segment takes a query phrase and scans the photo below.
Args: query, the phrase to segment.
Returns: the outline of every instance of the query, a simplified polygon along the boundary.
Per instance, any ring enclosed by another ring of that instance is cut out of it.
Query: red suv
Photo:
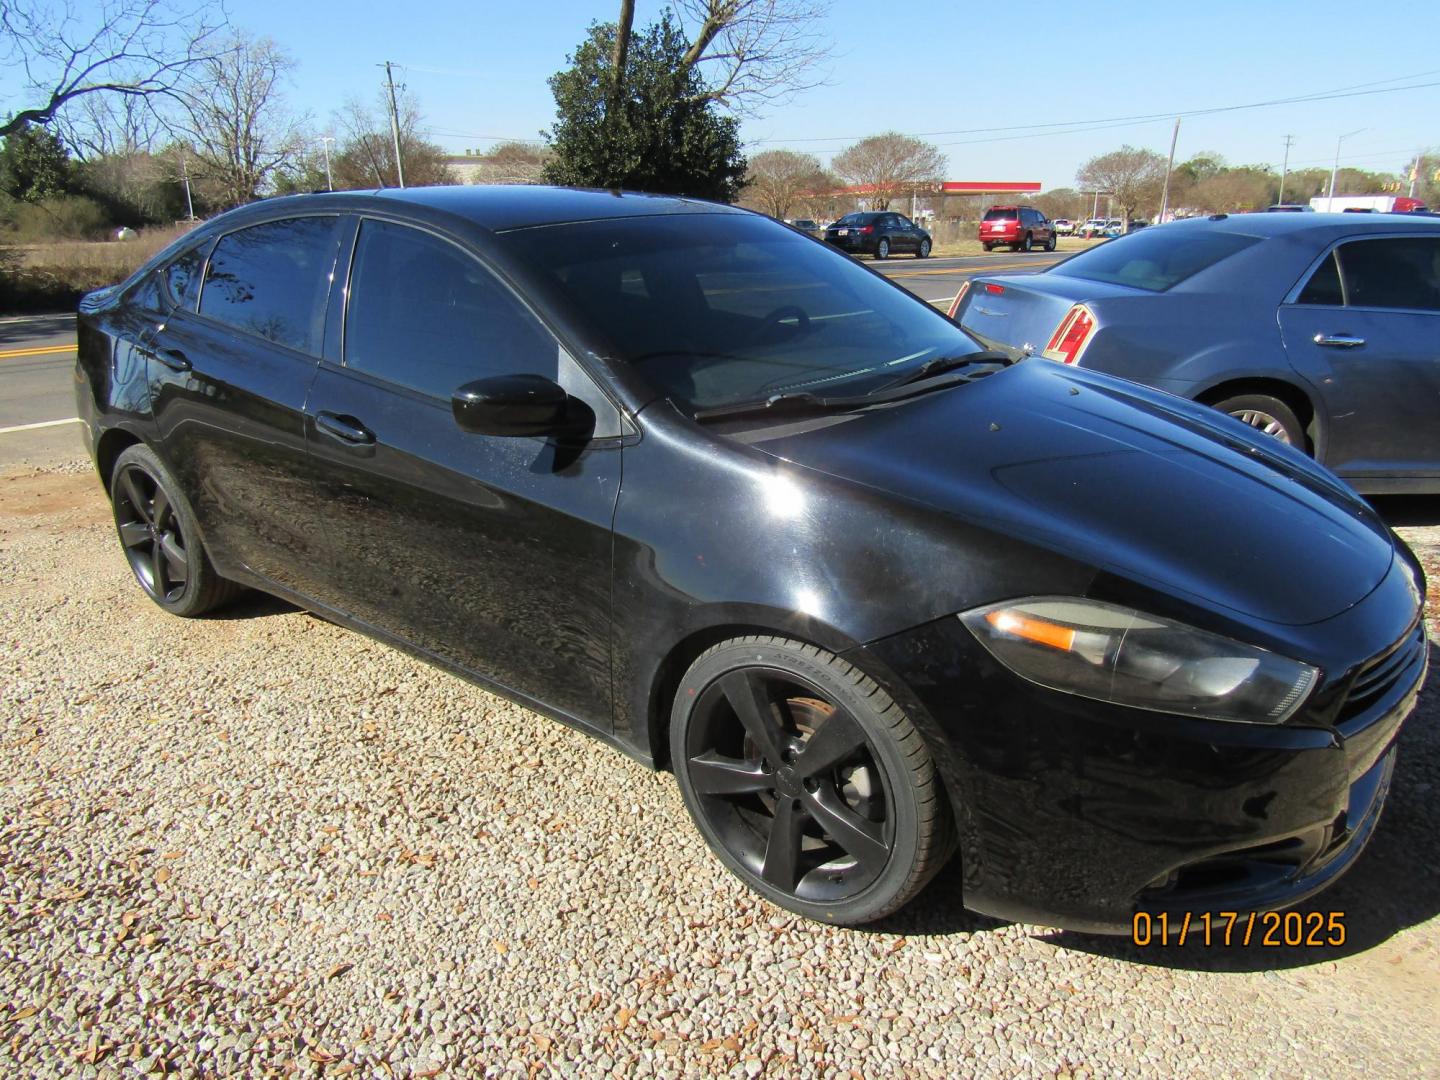
[[[993,206],[985,214],[980,224],[978,237],[987,253],[1000,245],[1009,245],[1012,250],[1030,251],[1037,247],[1053,252],[1056,247],[1056,236],[1052,223],[1039,211],[1027,206]]]

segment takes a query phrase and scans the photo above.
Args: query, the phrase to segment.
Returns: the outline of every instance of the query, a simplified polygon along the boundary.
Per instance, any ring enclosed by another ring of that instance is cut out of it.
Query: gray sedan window
[[[1440,238],[1414,237],[1356,240],[1342,245],[1337,252],[1344,277],[1347,303],[1351,306],[1440,311]]]

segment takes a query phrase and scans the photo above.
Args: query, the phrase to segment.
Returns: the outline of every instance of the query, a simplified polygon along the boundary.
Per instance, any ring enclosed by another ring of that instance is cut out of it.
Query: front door
[[[307,406],[307,437],[316,469],[318,513],[327,523],[323,553],[304,589],[307,595],[440,658],[607,731],[610,726],[611,527],[619,489],[621,452],[618,438],[599,438],[577,447],[538,438],[481,436],[459,429],[451,412],[451,393],[462,384],[487,376],[523,372],[544,375],[583,395],[580,372],[539,319],[471,254],[443,237],[403,225],[365,218],[360,225],[350,277],[341,363],[323,362]]]

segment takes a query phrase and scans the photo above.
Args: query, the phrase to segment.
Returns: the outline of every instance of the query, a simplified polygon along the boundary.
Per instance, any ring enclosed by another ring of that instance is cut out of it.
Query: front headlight
[[[1070,597],[1033,597],[974,609],[958,616],[988,651],[1011,671],[1042,686],[1097,700],[1144,709],[1231,721],[1280,724],[1293,714],[1319,680],[1319,669],[1240,642],[1115,605]]]

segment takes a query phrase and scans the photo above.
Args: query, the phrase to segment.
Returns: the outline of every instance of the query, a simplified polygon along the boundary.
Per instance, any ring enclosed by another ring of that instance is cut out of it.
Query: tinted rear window
[[[1004,220],[1016,220],[1018,215],[1018,210],[1014,209],[1003,209],[995,208],[986,212],[984,219],[985,221]]]
[[[836,222],[837,225],[861,225],[870,223],[881,215],[873,212],[857,212],[855,213],[847,214]]]
[[[1258,242],[1261,238],[1225,232],[1179,233],[1163,230],[1144,231],[1124,236],[1067,260],[1055,272],[1081,279],[1127,286],[1155,292],[1164,291]]]
[[[1346,298],[1349,305],[1355,306],[1428,310],[1440,310],[1440,239],[1414,237],[1356,240],[1342,245],[1338,251],[1346,283]]]

